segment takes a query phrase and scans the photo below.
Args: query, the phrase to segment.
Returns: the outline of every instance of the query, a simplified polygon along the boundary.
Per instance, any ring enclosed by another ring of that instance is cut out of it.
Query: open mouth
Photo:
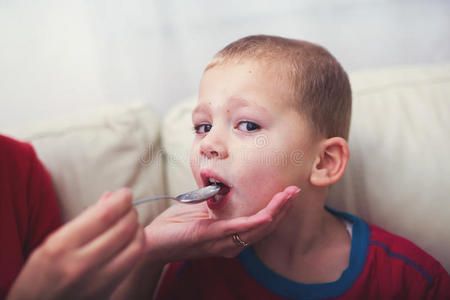
[[[229,193],[230,189],[227,185],[214,178],[209,178],[208,181],[208,185],[217,185],[221,188],[220,189],[217,195],[225,195]]]
[[[219,186],[220,188],[219,192],[212,198],[208,199],[207,204],[210,209],[216,210],[222,208],[226,203],[232,187],[221,178],[212,172],[210,171],[206,171],[202,173],[202,178],[204,186],[215,185]]]

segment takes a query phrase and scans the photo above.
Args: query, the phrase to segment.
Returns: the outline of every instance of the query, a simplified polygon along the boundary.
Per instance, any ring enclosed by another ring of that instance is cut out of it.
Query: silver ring
[[[248,242],[243,241],[237,233],[236,233],[232,235],[232,239],[234,243],[235,244],[240,247],[244,248],[248,246],[249,245]]]

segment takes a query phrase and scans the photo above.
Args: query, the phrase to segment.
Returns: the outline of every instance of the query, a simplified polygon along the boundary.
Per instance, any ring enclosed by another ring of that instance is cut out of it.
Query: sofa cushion
[[[410,239],[438,259],[450,271],[450,219],[448,215],[450,211],[449,193],[450,161],[447,150],[450,149],[450,136],[448,132],[450,125],[450,64],[394,68],[376,71],[358,72],[350,75],[353,92],[353,104],[352,121],[349,144],[351,155],[349,165],[343,178],[331,188],[327,201],[330,206],[355,214],[390,231]],[[169,193],[176,195],[196,187],[189,167],[189,153],[193,138],[191,119],[191,112],[195,105],[196,97],[191,97],[172,109],[163,120],[162,140],[164,149],[167,153],[167,184]]]
[[[354,95],[352,122],[349,143],[351,154],[349,165],[342,180],[332,188],[328,199],[331,206],[357,214],[370,222],[380,225],[390,231],[410,239],[439,260],[450,271],[450,218],[448,217],[450,210],[449,192],[450,162],[447,151],[450,147],[450,64],[440,65],[401,68],[357,73],[350,77]]]
[[[191,172],[189,158],[194,137],[191,115],[198,99],[194,96],[184,100],[168,112],[162,122],[161,138],[164,151],[166,155],[166,172],[167,180],[166,184],[169,195],[178,195],[197,188],[197,186]]]
[[[20,139],[30,141],[35,148],[40,158],[50,172],[61,206],[64,221],[71,219],[97,200],[103,192],[107,190],[112,191],[124,186],[131,188],[135,198],[165,194],[163,166],[163,157],[160,149],[159,120],[153,109],[147,106],[138,104],[125,107],[121,106],[109,106],[74,119],[54,121],[27,129],[17,129],[6,132]],[[168,202],[164,199],[158,201],[138,206],[140,222],[146,223],[168,206]]]

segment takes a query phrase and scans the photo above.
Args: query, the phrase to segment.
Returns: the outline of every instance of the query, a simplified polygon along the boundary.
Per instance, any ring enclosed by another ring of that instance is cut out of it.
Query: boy
[[[236,246],[244,249],[237,258],[210,258],[170,264],[162,279],[155,299],[450,299],[450,280],[448,274],[438,262],[407,240],[391,234],[354,216],[324,208],[328,188],[342,177],[349,157],[347,142],[351,111],[351,89],[346,73],[333,56],[321,47],[307,42],[270,36],[250,36],[232,43],[219,52],[205,70],[200,86],[198,104],[192,116],[196,134],[191,155],[191,167],[198,186],[218,184],[222,187],[219,194],[207,202],[211,218],[227,219],[254,214],[268,203],[273,195],[287,186],[301,186],[302,194],[276,229],[266,237],[250,246],[244,234],[234,234],[232,238]]]

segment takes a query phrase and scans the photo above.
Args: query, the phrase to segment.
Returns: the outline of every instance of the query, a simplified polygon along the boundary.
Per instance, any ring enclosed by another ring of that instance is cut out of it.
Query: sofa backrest
[[[64,221],[70,220],[96,201],[104,191],[112,191],[124,186],[129,187],[133,192],[134,197],[138,198],[156,195],[162,195],[166,192],[164,176],[164,162],[160,142],[160,119],[153,109],[145,105],[139,104],[134,104],[127,106],[110,106],[91,112],[70,120],[55,120],[29,128],[12,129],[5,132],[16,138],[28,141],[34,146],[39,157],[49,171],[59,200]],[[165,200],[138,205],[139,218],[142,223],[148,223],[158,214],[168,207],[169,202]]]

